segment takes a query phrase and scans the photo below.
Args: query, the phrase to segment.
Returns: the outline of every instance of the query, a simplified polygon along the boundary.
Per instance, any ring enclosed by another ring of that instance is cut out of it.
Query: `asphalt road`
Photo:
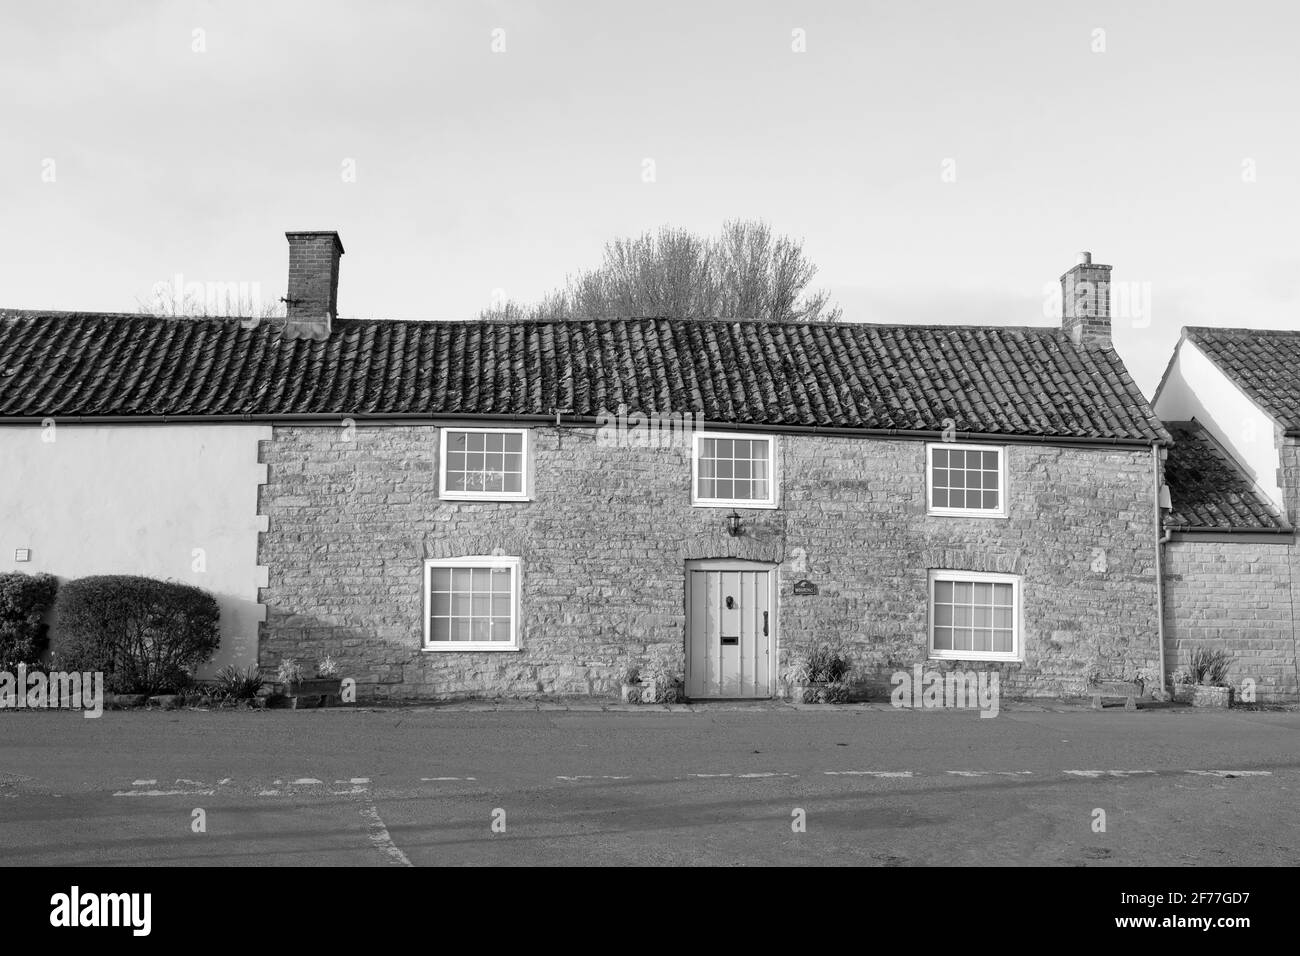
[[[108,712],[95,721],[70,713],[0,712],[0,863],[7,865],[303,865],[628,864],[1293,865],[1300,861],[1300,713],[1108,710],[1102,713],[1005,710],[994,720],[969,712],[716,708],[693,713],[505,712],[436,709],[243,712]]]

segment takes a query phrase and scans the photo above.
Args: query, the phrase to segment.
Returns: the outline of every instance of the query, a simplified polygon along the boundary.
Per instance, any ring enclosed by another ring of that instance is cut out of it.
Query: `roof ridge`
[[[1063,332],[1056,326],[888,322],[844,319],[832,322],[805,320],[778,320],[738,317],[645,316],[495,319],[473,318],[434,318],[422,319],[344,316],[337,317],[334,321],[341,323],[363,323],[485,325],[572,325],[606,323],[635,323],[658,322],[704,324],[780,326],[786,328],[813,327],[838,328],[860,326],[879,328],[904,328],[952,331],[991,331],[1059,335]],[[285,318],[279,316],[161,315],[144,312],[109,312],[78,310],[0,308],[0,319],[55,318],[77,320],[113,319],[118,320],[245,322],[251,319],[270,321]]]
[[[1290,336],[1300,336],[1300,329],[1272,329],[1231,326],[1187,326],[1184,330],[1188,333],[1215,333],[1232,335],[1237,333]]]

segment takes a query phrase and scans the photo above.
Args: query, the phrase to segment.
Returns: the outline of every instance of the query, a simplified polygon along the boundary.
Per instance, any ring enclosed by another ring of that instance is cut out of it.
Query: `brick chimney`
[[[1077,264],[1061,276],[1063,309],[1062,328],[1075,343],[1086,347],[1111,348],[1110,283],[1111,266],[1092,263],[1091,252],[1079,252]]]
[[[333,321],[337,316],[337,295],[340,257],[344,252],[338,233],[334,231],[286,232],[290,249],[287,300],[287,320],[283,334],[286,339],[306,338],[320,341],[329,338]]]

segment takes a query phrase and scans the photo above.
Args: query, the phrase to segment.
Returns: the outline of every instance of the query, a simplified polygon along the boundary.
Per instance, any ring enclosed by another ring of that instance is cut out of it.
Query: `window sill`
[[[446,492],[439,494],[440,500],[461,502],[503,502],[526,503],[534,500],[531,496],[521,495],[471,495]]]
[[[1004,511],[986,511],[951,509],[943,509],[939,510],[931,509],[927,511],[927,516],[936,517],[956,517],[998,519],[1005,519],[1009,515]]]
[[[949,656],[930,651],[927,663],[958,663],[962,662],[986,664],[1024,664],[1023,657],[991,656],[981,656],[970,653],[953,654]]]
[[[730,509],[773,510],[779,509],[779,504],[774,502],[736,501],[706,500],[692,500],[692,506],[696,508]]]
[[[448,646],[434,645],[424,645],[421,650],[425,653],[451,653],[478,652],[501,653],[522,652],[523,648],[511,645],[503,646],[499,643],[493,644],[462,642],[447,642]]]

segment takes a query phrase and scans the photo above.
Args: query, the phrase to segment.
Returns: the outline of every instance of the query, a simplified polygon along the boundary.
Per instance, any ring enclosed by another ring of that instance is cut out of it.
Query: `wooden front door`
[[[686,677],[688,698],[768,698],[774,695],[775,637],[774,566],[757,562],[714,560],[688,562],[686,586],[688,646]]]

